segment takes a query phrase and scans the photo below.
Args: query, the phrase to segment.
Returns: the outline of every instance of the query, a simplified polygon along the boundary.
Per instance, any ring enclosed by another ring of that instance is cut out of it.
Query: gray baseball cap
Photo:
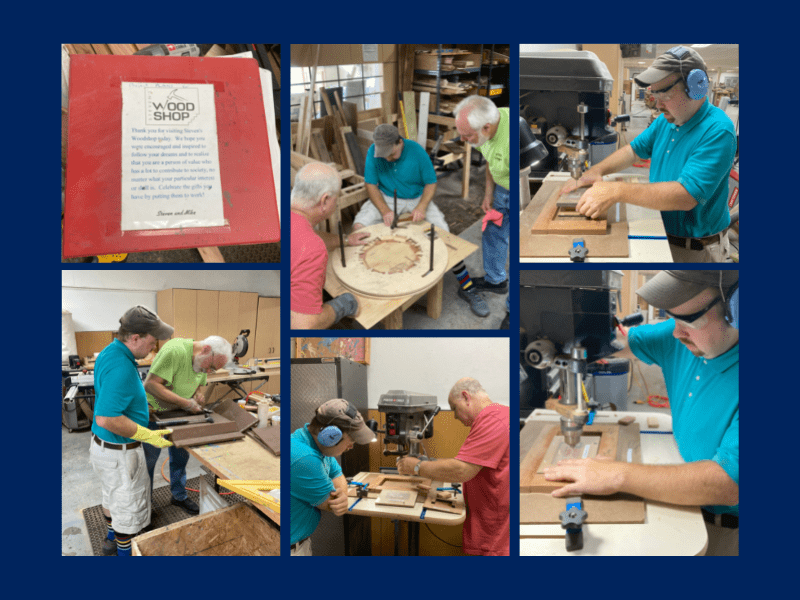
[[[376,127],[373,133],[373,140],[375,148],[374,156],[377,158],[385,158],[390,155],[398,141],[401,137],[398,130],[395,126],[387,124],[381,124]]]
[[[345,399],[332,399],[319,406],[316,410],[316,417],[323,425],[327,424],[335,424],[345,431],[356,444],[368,444],[377,440],[373,431],[367,427],[361,415],[355,407]],[[346,427],[342,427],[342,423],[346,423]]]
[[[174,334],[174,328],[161,320],[156,313],[141,305],[137,305],[127,311],[119,320],[122,327],[129,332],[142,335],[149,334],[160,340],[167,340]]]
[[[708,288],[717,288],[721,287],[727,300],[733,285],[738,284],[739,270],[666,270],[658,273],[637,291],[638,295],[651,305],[660,308],[669,310],[690,300]]]
[[[643,87],[649,86],[662,80],[672,73],[680,73],[684,76],[694,69],[699,69],[703,71],[707,71],[706,66],[701,56],[694,49],[684,46],[676,46],[655,59],[649,68],[634,78],[637,84]]]

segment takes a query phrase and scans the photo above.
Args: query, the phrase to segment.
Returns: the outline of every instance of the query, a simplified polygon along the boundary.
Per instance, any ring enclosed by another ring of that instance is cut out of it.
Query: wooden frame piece
[[[561,188],[557,188],[551,195],[531,229],[531,233],[536,234],[600,235],[606,235],[610,230],[607,215],[597,220],[590,219],[572,210],[567,206],[558,206],[565,203],[561,201],[559,194]]]

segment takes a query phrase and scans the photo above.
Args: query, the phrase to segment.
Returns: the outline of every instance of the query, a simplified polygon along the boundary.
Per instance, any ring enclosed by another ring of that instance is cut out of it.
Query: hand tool
[[[391,230],[397,227],[398,220],[397,203],[397,192],[395,188],[394,193],[394,219],[391,226]]]
[[[342,225],[341,221],[339,221],[338,226],[338,230],[340,245],[340,249],[342,268],[346,267],[344,237]]]
[[[429,271],[422,275],[422,278],[426,276],[434,270],[434,253],[435,231],[435,227],[432,223],[429,233],[431,241],[430,254],[430,266]]]

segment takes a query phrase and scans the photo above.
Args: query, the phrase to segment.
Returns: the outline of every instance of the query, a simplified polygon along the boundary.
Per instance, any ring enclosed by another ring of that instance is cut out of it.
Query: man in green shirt
[[[223,368],[233,360],[231,344],[219,336],[211,336],[201,341],[178,338],[169,340],[160,350],[153,361],[144,385],[151,412],[179,408],[194,413],[201,412],[205,399],[200,389],[207,384],[207,374]],[[186,465],[190,456],[186,449],[169,447],[171,503],[181,507],[193,514],[199,514],[199,506],[188,497],[186,489]],[[145,456],[152,490],[155,467],[160,454],[160,448],[145,446]],[[151,428],[155,418],[151,416]]]
[[[492,101],[484,97],[474,95],[462,100],[454,111],[457,130],[461,138],[477,149],[487,160],[485,193],[481,207],[486,215],[482,238],[482,251],[485,276],[472,278],[477,290],[501,294],[508,294],[508,276],[506,270],[510,229],[509,219],[510,179],[510,116],[508,107],[498,109]]]

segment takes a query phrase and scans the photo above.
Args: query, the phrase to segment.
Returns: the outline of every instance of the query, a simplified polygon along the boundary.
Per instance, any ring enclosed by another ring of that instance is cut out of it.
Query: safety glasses
[[[700,311],[689,315],[676,315],[665,309],[665,313],[676,321],[676,323],[695,330],[704,328],[708,322],[707,314],[711,308],[722,300],[722,296],[717,296],[713,301]]]
[[[651,87],[650,91],[653,97],[657,101],[668,101],[672,99],[677,91],[672,89],[677,85],[683,82],[682,78],[675,81],[674,83],[667,87],[654,92]]]

